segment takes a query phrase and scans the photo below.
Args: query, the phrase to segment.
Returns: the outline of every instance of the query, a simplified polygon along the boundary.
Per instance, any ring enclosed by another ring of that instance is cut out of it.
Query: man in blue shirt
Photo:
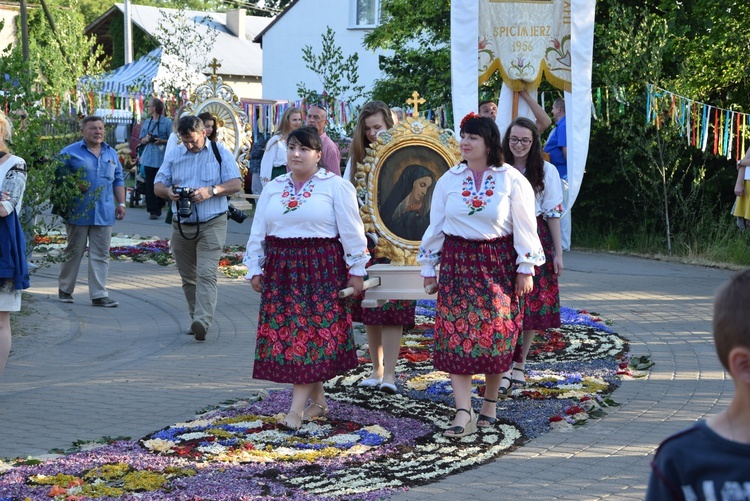
[[[66,303],[73,303],[73,293],[81,261],[88,243],[89,250],[88,275],[89,296],[94,306],[116,307],[119,303],[109,297],[106,287],[112,227],[116,219],[121,220],[125,215],[125,189],[122,169],[116,151],[104,142],[105,128],[101,117],[86,116],[82,123],[83,140],[69,145],[60,152],[63,163],[60,171],[64,175],[82,171],[79,186],[81,196],[75,200],[66,216],[67,247],[64,252],[69,259],[61,264],[59,276],[59,300]]]
[[[171,200],[173,204],[172,252],[181,278],[192,322],[188,334],[194,335],[197,341],[204,341],[214,316],[217,299],[217,276],[218,262],[226,241],[228,196],[241,190],[242,186],[239,168],[233,154],[224,145],[207,140],[203,121],[196,116],[184,116],[179,120],[177,131],[183,142],[169,152],[156,176],[154,190],[157,196]],[[186,215],[179,207],[187,208],[188,202],[190,215]],[[214,145],[220,159],[220,163],[214,151]],[[183,191],[189,188],[189,194]]]
[[[570,209],[568,202],[568,183],[567,160],[567,135],[566,126],[565,103],[564,99],[560,98],[553,103],[552,109],[552,113],[556,126],[551,133],[544,147],[544,151],[549,154],[550,162],[557,168],[561,181],[563,193],[563,208],[565,212],[560,220],[562,236],[562,248],[566,251],[570,249],[571,222]]]

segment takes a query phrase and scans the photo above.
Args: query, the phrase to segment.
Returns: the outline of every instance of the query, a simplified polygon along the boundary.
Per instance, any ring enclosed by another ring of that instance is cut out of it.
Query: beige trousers
[[[182,232],[186,237],[181,236],[176,220],[172,223],[173,229],[171,245],[176,264],[182,280],[182,287],[187,301],[191,319],[200,321],[208,328],[211,324],[215,313],[217,298],[217,277],[218,263],[226,240],[227,218],[223,215],[205,223],[201,223],[199,227],[192,225],[182,225]]]
[[[108,297],[106,285],[109,263],[109,254],[112,231],[112,226],[74,225],[66,223],[67,245],[64,252],[69,255],[68,260],[62,263],[59,275],[59,289],[71,295],[74,291],[81,262],[88,242],[89,251],[88,266],[88,281],[89,295],[91,300]]]

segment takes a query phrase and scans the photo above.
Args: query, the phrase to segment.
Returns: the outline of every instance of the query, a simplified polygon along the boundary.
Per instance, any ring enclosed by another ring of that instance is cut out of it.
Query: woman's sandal
[[[376,387],[380,385],[382,381],[382,377],[378,378],[368,378],[361,381],[358,384],[359,387],[369,388]]]
[[[498,418],[485,415],[480,413],[477,420],[477,428],[488,428],[492,426],[496,423],[497,419]],[[483,401],[496,404],[498,400],[491,400],[485,397]]]
[[[510,380],[513,385],[517,385],[523,387],[527,386],[526,385],[525,377],[523,378],[525,379],[517,379],[513,376],[513,372],[518,371],[525,375],[526,373],[524,368],[521,368],[513,367],[511,371],[511,378]]]
[[[499,392],[499,396],[503,399],[507,398],[510,394],[511,388],[512,390],[513,383],[512,379],[506,376],[502,376],[501,384],[498,391]],[[509,385],[507,387],[502,385],[504,380],[505,382],[505,380],[509,381]]]
[[[442,434],[446,437],[453,438],[459,438],[473,433],[477,431],[477,426],[476,417],[473,409],[468,410],[463,408],[456,409],[456,414],[461,411],[465,412],[470,415],[470,421],[464,427],[460,426],[453,426],[445,430]]]
[[[324,417],[328,415],[329,409],[328,407],[319,404],[315,402],[311,402],[305,409],[302,414],[303,420],[309,420],[313,418]],[[316,410],[314,414],[310,413],[310,409]]]
[[[296,412],[291,410],[286,414],[284,422],[278,423],[278,427],[284,430],[291,431],[295,431],[299,430],[302,425],[303,421],[303,416]],[[288,418],[291,416],[296,416],[299,420],[296,424],[292,423],[289,423]]]

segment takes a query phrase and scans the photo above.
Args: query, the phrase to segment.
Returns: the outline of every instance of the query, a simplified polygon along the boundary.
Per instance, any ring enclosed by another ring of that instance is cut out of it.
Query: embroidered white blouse
[[[536,216],[543,215],[545,219],[554,218],[561,218],[563,213],[562,202],[563,204],[563,196],[559,174],[556,167],[552,164],[544,161],[544,190],[540,193],[535,193],[536,203]]]
[[[265,244],[266,236],[274,236],[280,238],[332,238],[339,237],[344,249],[346,263],[351,275],[362,276],[366,275],[365,266],[370,258],[365,237],[364,226],[360,216],[353,186],[347,180],[322,168],[296,192],[291,177],[291,173],[277,177],[266,185],[258,201],[250,236],[247,244],[244,262],[248,268],[247,279],[263,274],[262,270],[265,260]]]
[[[261,160],[260,179],[263,186],[269,182],[272,172],[273,167],[283,166],[287,164],[287,149],[286,142],[282,139],[280,135],[274,135],[269,141],[269,146],[268,144]]]
[[[517,252],[518,273],[534,274],[534,266],[541,266],[546,260],[538,237],[534,209],[534,194],[530,184],[520,172],[507,164],[500,167],[491,167],[484,172],[481,185],[475,188],[473,174],[464,163],[452,168],[437,181],[433,195],[430,213],[430,224],[423,237],[417,260],[422,266],[421,276],[426,277],[436,277],[435,267],[439,262],[446,234],[472,240],[489,240],[513,234],[514,247]]]

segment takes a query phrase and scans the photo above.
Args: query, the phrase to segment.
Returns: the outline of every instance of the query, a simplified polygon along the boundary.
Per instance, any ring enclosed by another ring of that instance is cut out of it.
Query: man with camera
[[[220,143],[214,143],[206,138],[203,121],[196,116],[183,116],[178,123],[177,132],[183,142],[166,156],[156,176],[154,190],[157,195],[173,201],[173,217],[172,250],[182,283],[192,321],[188,334],[194,335],[197,341],[204,341],[214,315],[217,299],[217,274],[218,262],[226,240],[228,202],[227,196],[240,191],[242,186],[239,169],[232,153]]]

